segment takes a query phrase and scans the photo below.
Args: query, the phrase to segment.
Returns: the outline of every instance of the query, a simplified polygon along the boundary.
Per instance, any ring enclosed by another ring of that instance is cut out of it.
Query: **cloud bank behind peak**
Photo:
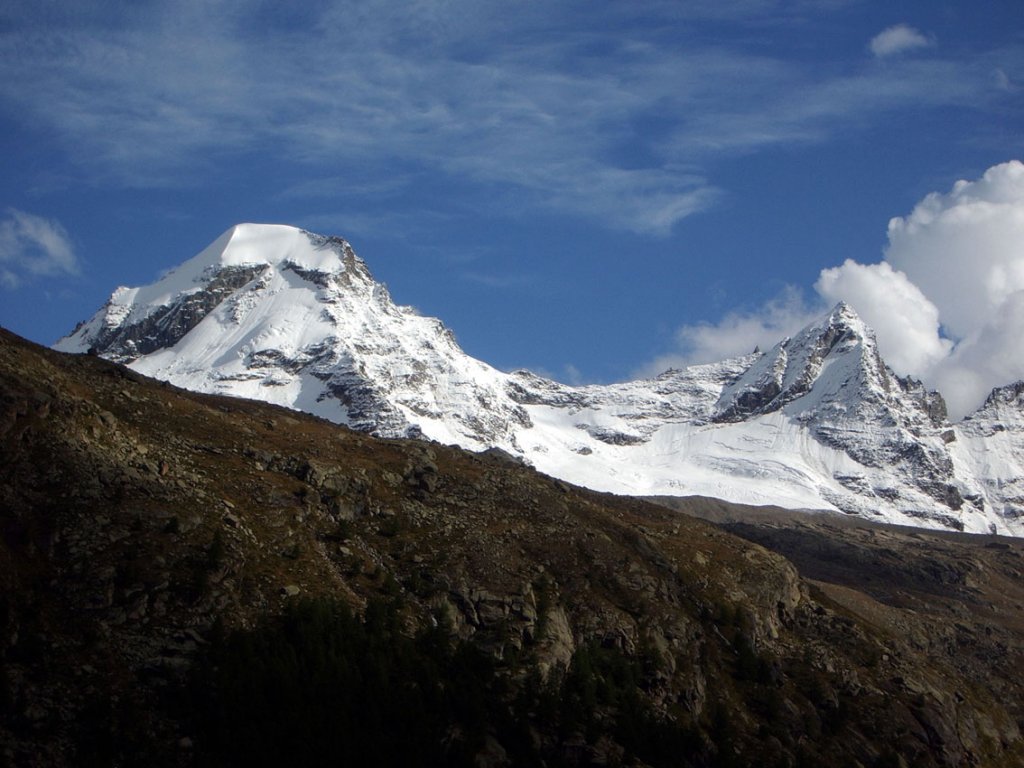
[[[705,362],[742,353],[790,335],[838,300],[849,302],[875,331],[881,354],[898,374],[917,377],[946,396],[951,417],[960,418],[977,408],[993,388],[1024,379],[1024,163],[1013,160],[989,168],[978,180],[958,180],[948,192],[933,192],[920,201],[908,215],[890,220],[884,261],[865,265],[852,260],[821,271],[810,300],[796,287],[789,286],[777,297],[754,311],[728,313],[718,324],[686,325],[677,332],[679,352],[661,357],[643,371],[648,374],[667,365]]]

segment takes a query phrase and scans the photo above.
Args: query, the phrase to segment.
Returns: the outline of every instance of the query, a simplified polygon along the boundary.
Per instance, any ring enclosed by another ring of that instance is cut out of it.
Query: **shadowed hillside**
[[[1023,765],[1021,666],[1021,542],[963,540],[884,529],[749,525],[736,530],[770,548],[655,504],[588,492],[533,472],[499,452],[476,454],[425,442],[377,439],[271,405],[185,393],[94,357],[55,354],[0,331],[0,742],[6,763],[19,766],[102,764],[193,765],[375,764],[380,765]]]

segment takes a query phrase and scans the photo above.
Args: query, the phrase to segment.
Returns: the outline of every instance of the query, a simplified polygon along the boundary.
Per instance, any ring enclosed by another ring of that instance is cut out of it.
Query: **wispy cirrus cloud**
[[[0,285],[8,289],[16,289],[27,279],[40,276],[70,276],[80,274],[80,264],[65,230],[57,221],[9,208],[0,221]]]
[[[710,44],[701,37],[702,24],[803,26],[845,4],[792,3],[788,12],[768,0],[750,0],[737,4],[648,2],[638,12],[624,5],[599,9],[570,2],[521,6],[515,18],[493,2],[416,2],[399,10],[382,0],[278,8],[252,0],[211,4],[192,1],[115,15],[102,3],[83,0],[64,15],[15,2],[7,32],[0,34],[0,107],[60,137],[66,153],[96,183],[133,187],[190,185],[225,167],[250,165],[269,155],[300,167],[307,177],[342,178],[354,167],[365,177],[428,179],[475,186],[474,204],[502,209],[508,189],[516,190],[515,204],[586,217],[606,227],[653,235],[667,235],[677,223],[716,204],[722,195],[708,168],[718,161],[778,144],[819,141],[891,110],[910,106],[983,104],[992,85],[992,66],[969,61],[895,61],[882,72],[858,61],[811,69],[757,46]],[[892,54],[915,44],[914,29],[884,38],[879,49]],[[502,194],[478,193],[501,185]]]
[[[535,276],[528,274],[493,274],[474,271],[469,271],[461,273],[460,278],[465,281],[488,288],[497,289],[505,289],[513,287],[520,287],[528,285],[535,281]]]
[[[901,23],[887,28],[874,37],[869,44],[869,48],[876,57],[883,58],[930,46],[932,41],[916,29],[906,24]]]

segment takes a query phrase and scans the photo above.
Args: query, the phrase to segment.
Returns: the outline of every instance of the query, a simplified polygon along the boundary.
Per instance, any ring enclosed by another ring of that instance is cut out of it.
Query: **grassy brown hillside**
[[[867,540],[891,534],[838,528],[810,543],[789,547],[785,532],[743,538],[694,517],[644,502],[592,493],[535,473],[500,453],[477,455],[430,443],[379,440],[265,404],[185,393],[93,357],[59,355],[0,331],[0,760],[12,766],[86,765],[420,764],[427,765],[1022,765],[1021,605],[1021,544],[1011,540],[947,543],[922,533],[920,557],[888,559]]]

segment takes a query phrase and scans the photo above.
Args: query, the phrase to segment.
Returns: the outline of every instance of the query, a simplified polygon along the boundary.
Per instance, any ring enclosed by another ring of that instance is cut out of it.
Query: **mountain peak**
[[[505,393],[503,380],[495,369],[465,355],[441,322],[395,305],[384,285],[378,284],[344,238],[323,236],[284,225],[239,224],[226,231],[202,252],[148,286],[118,289],[98,314],[55,345],[61,351],[82,352],[88,350],[189,389],[266,400],[384,436],[422,436],[486,449],[493,440],[509,448],[509,428],[529,422],[525,412]]]
[[[374,289],[384,303],[391,304],[384,288],[376,284],[365,265],[343,238],[321,236],[289,225],[242,223],[230,228],[194,257],[161,275],[154,283],[136,288],[118,287],[101,310],[53,346],[61,351],[80,352],[93,349],[114,360],[127,363],[158,350],[172,347],[225,301],[253,282],[248,303],[242,301],[235,309],[251,304],[256,291],[270,285],[276,274],[291,273],[301,280],[293,288],[304,286],[309,294],[324,289],[333,281],[351,290],[357,282],[368,294]]]
[[[815,333],[823,329],[840,329],[850,332],[856,337],[863,340],[869,339],[873,340],[873,333],[851,304],[841,300],[826,314],[808,326],[800,334]]]
[[[343,238],[318,235],[290,225],[251,223],[240,223],[230,228],[195,258],[181,267],[215,264],[226,266],[238,266],[264,264],[279,267],[290,264],[323,273],[336,274],[345,271],[347,265],[357,258],[348,243]]]
[[[880,366],[879,375],[885,377],[884,364],[870,365],[876,356],[873,335],[853,308],[845,302],[840,302],[831,311],[806,326],[797,334],[780,342],[754,362],[748,370],[723,392],[719,402],[716,419],[720,421],[738,421],[753,415],[775,411],[808,394],[818,386],[818,381],[825,368],[831,369],[828,390],[843,388],[846,383],[861,375],[866,364],[873,369]]]
[[[855,309],[850,304],[845,301],[839,301],[832,309],[829,314],[830,318],[843,318],[847,320],[861,320]]]
[[[967,419],[976,418],[984,414],[994,412],[1003,407],[1008,407],[1018,409],[1024,408],[1024,381],[1019,381],[992,389],[982,406],[973,414],[969,415]]]

